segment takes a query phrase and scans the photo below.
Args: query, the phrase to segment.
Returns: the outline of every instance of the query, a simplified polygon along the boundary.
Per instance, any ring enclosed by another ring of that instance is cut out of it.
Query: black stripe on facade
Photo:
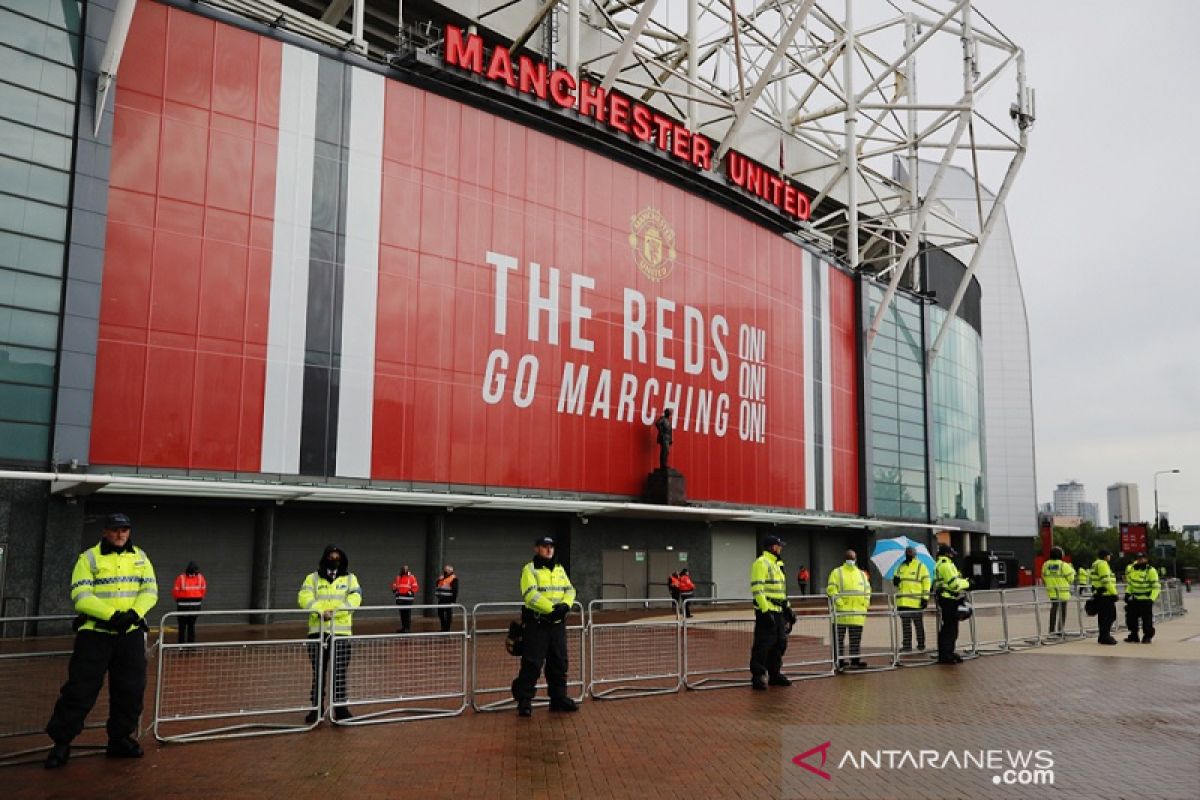
[[[329,476],[335,473],[341,356],[340,352],[344,285],[346,202],[348,187],[348,147],[350,111],[350,68],[331,59],[321,58],[318,65],[312,199],[312,215],[306,327],[306,344],[300,441],[300,474]]]

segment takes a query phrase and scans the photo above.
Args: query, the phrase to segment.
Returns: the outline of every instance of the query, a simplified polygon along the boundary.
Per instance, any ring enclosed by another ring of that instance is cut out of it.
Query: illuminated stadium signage
[[[464,69],[563,109],[570,109],[636,141],[649,144],[669,157],[705,171],[713,171],[713,142],[702,134],[691,131],[687,127],[644,104],[584,79],[580,80],[565,69],[550,70],[545,63],[525,55],[518,56],[515,63],[509,48],[497,44],[488,53],[480,36],[451,25],[446,28],[444,59],[445,66]],[[731,149],[724,161],[726,178],[737,187],[765,201],[787,215],[800,220],[808,220],[811,212],[810,198],[803,191],[768,168]]]

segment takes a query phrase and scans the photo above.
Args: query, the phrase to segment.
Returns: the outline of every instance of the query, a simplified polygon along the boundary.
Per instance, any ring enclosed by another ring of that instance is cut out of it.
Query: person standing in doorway
[[[178,644],[195,643],[195,614],[201,610],[203,600],[207,591],[206,580],[195,562],[191,561],[187,565],[184,572],[177,576],[173,589],[173,595],[176,601],[177,609],[181,614],[178,618],[179,627],[178,636]]]
[[[807,566],[802,564],[799,569],[797,574],[797,578],[800,594],[804,595],[808,593],[811,576],[810,570]]]
[[[400,633],[408,633],[411,626],[411,610],[416,598],[419,588],[416,576],[411,572],[410,568],[407,564],[402,566],[401,571],[392,584],[392,589],[395,601],[398,607],[401,621]]]
[[[435,596],[436,602],[439,607],[437,611],[442,632],[450,631],[453,620],[453,610],[451,606],[457,602],[459,590],[459,582],[453,566],[448,564],[444,566],[442,575],[437,579],[435,586]]]

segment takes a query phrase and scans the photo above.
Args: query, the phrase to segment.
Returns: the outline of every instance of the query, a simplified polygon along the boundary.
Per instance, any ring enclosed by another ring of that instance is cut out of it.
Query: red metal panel
[[[830,269],[831,348],[833,393],[832,423],[834,442],[833,462],[834,480],[834,510],[849,513],[859,513],[859,456],[857,374],[859,368],[857,355],[855,282],[852,278],[836,270]]]
[[[94,462],[228,470],[257,470],[260,458],[265,349],[269,296],[281,45],[181,11],[147,3],[137,5],[116,94],[110,202],[99,341],[91,456]]]

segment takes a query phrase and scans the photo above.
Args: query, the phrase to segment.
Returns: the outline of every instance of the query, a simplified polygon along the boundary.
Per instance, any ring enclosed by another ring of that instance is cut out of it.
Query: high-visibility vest
[[[678,587],[681,593],[684,594],[694,593],[695,585],[690,576],[684,575],[678,576]]]
[[[1090,583],[1090,573],[1089,569],[1085,567],[1081,567],[1076,572],[1077,585],[1082,586],[1088,586]]]
[[[750,573],[751,593],[757,610],[764,613],[780,611],[787,606],[785,578],[783,570],[783,561],[770,551],[764,550],[760,556],[753,562]]]
[[[537,614],[550,614],[559,603],[570,605],[574,603],[576,592],[565,570],[561,564],[555,562],[552,568],[538,567],[531,560],[522,569],[520,583],[522,598],[525,607]]]
[[[145,552],[136,546],[117,552],[101,553],[101,543],[80,553],[74,568],[70,593],[75,610],[88,618],[79,629],[115,634],[119,632],[97,626],[99,621],[106,621],[119,611],[134,610],[142,619],[156,605],[158,596],[157,585],[153,567]],[[123,633],[134,630],[137,626],[131,626]]]
[[[455,597],[457,576],[453,575],[446,576],[444,575],[437,580],[435,587],[435,596],[440,600],[451,600]]]
[[[201,573],[194,574],[183,573],[177,576],[173,588],[173,597],[177,600],[202,600],[205,596],[207,588],[205,579]]]
[[[836,624],[846,626],[864,626],[866,619],[865,614],[870,606],[870,584],[864,573],[856,567],[843,564],[831,571],[827,584],[826,594],[835,599]]]
[[[938,597],[948,599],[957,599],[969,588],[970,584],[961,574],[951,558],[943,555],[938,557],[935,566],[935,586]]]
[[[677,574],[672,574],[669,578],[669,588],[673,590],[678,590],[680,587],[680,578]]]
[[[298,603],[300,608],[311,610],[308,627],[309,634],[320,633],[322,611],[335,611],[332,621],[332,634],[342,636],[351,635],[351,617],[353,609],[362,604],[362,593],[357,579],[353,574],[339,575],[332,581],[327,580],[317,572],[312,572],[304,580],[298,594]]]
[[[412,573],[398,575],[392,586],[392,590],[398,600],[414,600],[419,589],[417,578]]]
[[[1042,579],[1047,591],[1047,596],[1052,600],[1067,600],[1070,596],[1070,587],[1075,577],[1075,569],[1070,563],[1057,559],[1052,559],[1045,562],[1042,567]]]
[[[911,562],[902,562],[897,566],[895,574],[900,580],[896,590],[896,607],[901,608],[908,608],[913,609],[920,608],[921,602],[928,600],[931,585],[931,581],[928,569],[920,559],[914,557]]]
[[[1115,575],[1108,562],[1102,559],[1097,559],[1092,565],[1090,578],[1094,594],[1100,596],[1116,596],[1117,592]]]
[[[1148,564],[1140,568],[1136,563],[1126,568],[1125,579],[1128,595],[1139,600],[1155,600],[1159,597],[1160,591],[1159,575],[1156,569]]]

